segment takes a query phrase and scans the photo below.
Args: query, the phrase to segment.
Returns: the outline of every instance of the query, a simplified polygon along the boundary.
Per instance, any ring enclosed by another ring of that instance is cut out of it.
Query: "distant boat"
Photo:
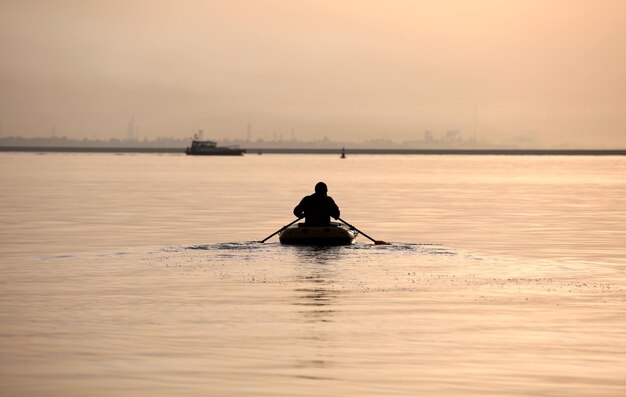
[[[246,151],[243,149],[236,148],[230,147],[219,147],[215,141],[207,140],[203,140],[196,134],[193,139],[191,146],[186,148],[185,153],[188,155],[242,155]]]

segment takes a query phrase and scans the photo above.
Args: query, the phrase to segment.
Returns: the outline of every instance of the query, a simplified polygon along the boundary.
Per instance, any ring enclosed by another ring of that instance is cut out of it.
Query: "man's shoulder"
[[[307,195],[302,198],[300,202],[301,205],[306,204],[314,200],[314,195]]]
[[[316,193],[306,196],[302,199],[302,202],[311,201],[319,203],[322,202],[330,202],[334,203],[334,201],[331,196],[315,194]]]

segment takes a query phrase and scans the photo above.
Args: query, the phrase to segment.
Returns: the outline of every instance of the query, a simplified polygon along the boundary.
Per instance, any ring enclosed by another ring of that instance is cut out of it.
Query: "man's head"
[[[328,189],[326,184],[323,182],[318,182],[315,186],[315,192],[318,194],[327,194]]]

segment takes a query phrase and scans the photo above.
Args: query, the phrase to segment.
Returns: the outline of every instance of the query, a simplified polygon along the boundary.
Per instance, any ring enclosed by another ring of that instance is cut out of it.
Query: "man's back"
[[[336,219],[341,215],[338,207],[332,198],[326,194],[327,190],[326,185],[321,182],[316,185],[316,193],[305,197],[301,201],[294,209],[294,215],[300,218],[305,217],[305,224],[312,226],[328,226],[330,223],[330,218],[331,216]]]

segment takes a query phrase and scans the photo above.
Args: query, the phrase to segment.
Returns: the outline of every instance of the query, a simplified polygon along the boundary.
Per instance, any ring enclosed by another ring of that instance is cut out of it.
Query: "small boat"
[[[219,147],[215,141],[207,140],[202,140],[202,130],[200,133],[194,135],[191,146],[186,148],[185,153],[189,155],[242,155],[246,151],[243,149],[236,148],[230,147]]]
[[[356,230],[340,223],[332,222],[329,226],[310,226],[300,223],[295,226],[291,226],[282,231],[279,236],[280,243],[288,245],[348,245],[352,244],[358,234]]]

